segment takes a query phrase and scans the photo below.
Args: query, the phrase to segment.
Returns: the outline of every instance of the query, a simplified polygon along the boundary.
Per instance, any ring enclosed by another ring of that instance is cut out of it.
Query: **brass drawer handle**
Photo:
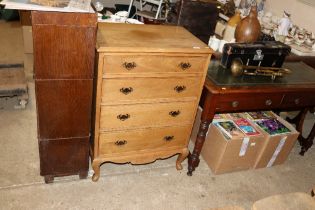
[[[137,66],[135,62],[124,62],[123,65],[123,67],[127,69],[127,70],[131,70]]]
[[[115,145],[119,146],[123,146],[123,145],[127,144],[127,141],[125,140],[117,140],[115,143]]]
[[[272,104],[272,100],[268,99],[268,101],[267,99],[265,103],[268,107],[269,106]]]
[[[186,90],[186,86],[176,86],[175,85],[174,90],[179,93],[185,90]]]
[[[191,65],[188,61],[187,63],[185,62],[181,62],[179,65],[179,66],[182,70],[186,70],[190,68],[191,66]]]
[[[238,107],[239,103],[238,101],[233,101],[232,103],[232,107],[234,107],[234,108]]]
[[[180,113],[180,111],[178,110],[176,111],[170,111],[169,114],[170,116],[175,117],[179,115]]]
[[[118,119],[122,121],[124,121],[128,119],[129,117],[130,119],[130,115],[128,114],[120,114],[117,116],[117,120]]]
[[[120,89],[120,92],[126,95],[127,95],[132,92],[133,92],[133,88],[131,87],[124,87]]]
[[[300,99],[298,98],[297,97],[294,101],[296,105],[300,104]]]
[[[174,136],[165,136],[163,139],[168,142],[173,140],[174,138]]]

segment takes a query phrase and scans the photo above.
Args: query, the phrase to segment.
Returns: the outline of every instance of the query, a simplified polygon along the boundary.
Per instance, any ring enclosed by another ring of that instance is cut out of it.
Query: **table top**
[[[98,23],[97,42],[97,48],[98,52],[124,52],[122,53],[131,52],[167,52],[202,53],[209,54],[213,51],[206,45],[184,28],[179,26],[152,25],[132,24],[102,23]]]
[[[208,68],[207,79],[213,82],[216,86],[225,87],[232,87],[255,86],[268,86],[291,85],[315,85],[315,69],[314,69],[302,62],[290,62],[284,63],[283,67],[291,70],[291,73],[281,77],[276,77],[273,81],[270,76],[256,76],[244,75],[237,77],[232,76],[231,70],[223,67],[220,63],[220,61],[211,61]]]

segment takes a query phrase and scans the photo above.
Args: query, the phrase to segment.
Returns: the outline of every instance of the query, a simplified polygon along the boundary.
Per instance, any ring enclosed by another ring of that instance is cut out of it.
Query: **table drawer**
[[[190,123],[194,120],[195,106],[195,101],[191,102],[184,102],[166,103],[144,104],[119,105],[105,106],[101,106],[100,130],[121,130],[127,128],[143,127],[147,127],[163,125],[165,126],[170,125]]]
[[[285,106],[286,108],[293,107],[299,107],[311,106],[315,104],[315,96],[313,93],[309,92],[304,92],[302,93],[291,93],[285,94],[284,98],[282,102],[282,106]]]
[[[166,98],[172,98],[193,97],[197,98],[199,92],[201,77],[192,77],[188,78],[182,77],[177,78],[172,78],[168,79],[158,78],[130,78],[108,79],[102,83],[102,103],[108,103],[120,101],[133,100],[151,99]]]
[[[232,95],[229,97],[222,95],[219,99],[219,103],[217,103],[217,108],[216,106],[217,111],[224,110],[225,112],[228,111],[236,111],[261,109],[266,110],[277,107],[281,104],[282,99],[282,95],[272,94],[255,93],[253,94],[238,94]]]
[[[185,126],[183,127],[168,127],[148,129],[143,129],[127,131],[115,132],[109,132],[101,133],[99,137],[99,148],[100,154],[105,154],[122,153],[134,151],[163,149],[171,147],[185,147],[189,139],[191,126]]]
[[[181,72],[190,73],[197,72],[202,73],[208,57],[178,56],[148,55],[105,55],[104,58],[104,65],[103,70],[105,74],[112,73],[142,73],[165,72]]]

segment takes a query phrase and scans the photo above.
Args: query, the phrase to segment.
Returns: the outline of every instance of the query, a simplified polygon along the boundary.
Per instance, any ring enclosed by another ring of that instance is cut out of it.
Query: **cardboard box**
[[[261,150],[258,155],[257,159],[255,162],[254,168],[259,168],[270,167],[274,165],[276,165],[283,164],[286,160],[288,156],[295,144],[299,135],[299,134],[292,125],[280,117],[275,114],[274,114],[276,117],[278,121],[279,121],[284,125],[292,131],[289,133],[280,134],[274,135],[270,135],[262,129],[259,129],[263,134],[265,137],[264,143],[262,146]]]
[[[28,81],[33,80],[34,72],[34,61],[33,54],[29,53],[25,53],[24,56],[24,70],[26,78]]]
[[[24,49],[24,53],[33,53],[33,43],[32,30],[32,26],[22,26],[23,34]]]
[[[208,165],[211,169],[213,173],[218,174],[229,172],[249,169],[253,168],[256,160],[258,152],[261,150],[261,146],[263,145],[264,137],[263,135],[251,136],[245,136],[241,138],[233,138],[229,140],[225,138],[221,131],[215,126],[211,123],[201,154]]]
[[[201,152],[201,155],[211,169],[214,174],[220,174],[234,171],[245,170],[253,168],[258,155],[262,145],[265,137],[263,135],[251,136],[244,136],[240,138],[233,138],[230,140],[226,139],[220,130],[215,126],[212,123],[209,128],[208,133]],[[194,126],[191,137],[192,140],[195,141],[198,131],[200,122],[201,110],[199,107],[197,114]]]

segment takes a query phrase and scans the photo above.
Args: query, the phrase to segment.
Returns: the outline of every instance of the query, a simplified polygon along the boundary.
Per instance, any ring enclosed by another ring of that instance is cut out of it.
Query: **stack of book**
[[[260,135],[260,132],[256,129],[254,125],[259,126],[262,130],[266,131],[270,135],[275,135],[287,133],[291,132],[291,130],[278,120],[276,116],[270,111],[260,111],[256,112],[233,113],[225,114],[216,114],[213,122],[216,127],[218,127],[227,139],[230,139],[234,137],[241,137],[241,135],[251,136]]]

